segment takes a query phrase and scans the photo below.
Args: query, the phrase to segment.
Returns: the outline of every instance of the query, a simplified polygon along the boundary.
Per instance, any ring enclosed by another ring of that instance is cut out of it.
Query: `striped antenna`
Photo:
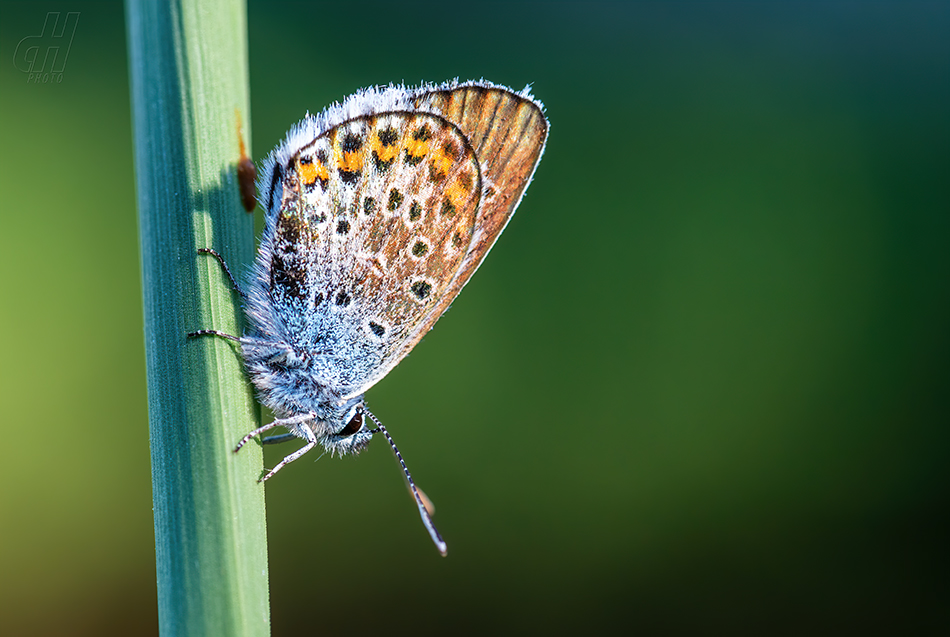
[[[422,521],[432,540],[442,556],[447,556],[447,546],[435,526],[429,511],[419,491],[415,485],[406,464],[389,432],[369,410],[364,407],[363,410],[366,414],[376,425],[377,429],[371,430],[371,433],[381,432],[386,438],[403,470],[411,492],[417,504]]]

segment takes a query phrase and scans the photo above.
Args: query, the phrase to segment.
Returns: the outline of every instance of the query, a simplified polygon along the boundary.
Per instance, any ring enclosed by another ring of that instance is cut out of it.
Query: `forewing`
[[[419,321],[407,339],[382,368],[382,376],[400,361],[433,326],[472,276],[514,213],[531,179],[542,154],[547,137],[548,123],[538,103],[501,87],[477,83],[421,93],[414,98],[414,107],[442,116],[457,126],[473,149],[479,162],[483,183],[483,193],[471,242],[462,261],[443,294]]]
[[[260,264],[274,310],[272,321],[280,338],[321,361],[320,382],[344,394],[362,393],[403,356],[404,345],[450,291],[474,238],[483,187],[476,153],[458,126],[434,114],[399,111],[356,117],[330,129],[300,149],[281,170],[280,205],[264,239],[270,261]]]

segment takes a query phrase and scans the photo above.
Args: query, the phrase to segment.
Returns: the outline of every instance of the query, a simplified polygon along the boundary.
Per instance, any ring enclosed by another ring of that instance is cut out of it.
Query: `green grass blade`
[[[253,218],[241,206],[235,168],[240,154],[238,119],[240,113],[245,141],[250,134],[245,5],[234,0],[127,1],[127,14],[138,205],[141,244],[160,631],[162,635],[265,635],[269,633],[267,563],[263,487],[255,482],[261,473],[262,458],[259,445],[248,445],[238,454],[231,453],[238,439],[258,425],[257,412],[235,344],[212,336],[188,340],[185,333],[200,329],[215,329],[239,335],[242,329],[237,300],[219,266],[210,256],[196,254],[199,247],[217,248],[238,276],[253,257]]]

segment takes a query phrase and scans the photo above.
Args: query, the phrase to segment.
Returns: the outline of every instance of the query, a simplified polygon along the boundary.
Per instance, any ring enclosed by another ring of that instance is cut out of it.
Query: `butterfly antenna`
[[[414,483],[406,464],[399,451],[393,439],[387,430],[372,413],[364,407],[364,411],[376,425],[377,429],[371,431],[371,433],[381,432],[386,438],[403,470],[411,492],[416,501],[423,524],[429,533],[432,540],[442,556],[447,556],[447,546],[435,526],[431,516],[419,492]]]

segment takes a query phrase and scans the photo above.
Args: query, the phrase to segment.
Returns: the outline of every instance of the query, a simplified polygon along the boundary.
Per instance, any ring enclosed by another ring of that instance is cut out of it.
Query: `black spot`
[[[344,183],[348,185],[352,185],[358,181],[362,172],[358,170],[353,171],[349,171],[342,169],[338,169],[338,173],[341,179]]]
[[[426,254],[428,250],[428,246],[422,241],[417,241],[412,248],[412,254],[417,257],[421,257]]]
[[[460,186],[461,186],[466,190],[471,190],[473,183],[473,178],[471,173],[466,171],[459,174],[456,179]]]
[[[358,134],[350,132],[345,135],[342,141],[342,150],[345,152],[355,152],[361,150],[363,143],[363,139]]]
[[[429,180],[434,183],[437,183],[443,181],[447,178],[446,172],[436,168],[435,163],[429,165]]]
[[[447,141],[443,146],[443,152],[448,156],[454,159],[458,159],[460,152],[459,147],[455,143],[451,141]]]
[[[313,163],[313,158],[309,156],[303,156],[299,158],[299,163],[302,165],[309,165]]]
[[[312,192],[316,187],[318,183],[323,190],[327,189],[328,179],[317,177],[311,182],[304,182],[304,188],[306,192]]]
[[[398,189],[392,188],[389,193],[388,210],[391,211],[395,211],[402,203],[404,198]]]
[[[314,216],[314,221],[316,224],[320,224],[324,223],[327,219],[327,215],[325,213],[321,212],[315,217]]]
[[[301,234],[301,223],[299,218],[293,215],[282,214],[278,217],[276,232],[277,230],[277,238],[280,244],[290,246],[293,251],[300,242]]]
[[[351,297],[346,293],[341,291],[337,295],[335,301],[336,301],[336,305],[340,306],[345,307],[349,305],[351,301]]]
[[[418,129],[414,132],[412,136],[414,140],[423,141],[428,141],[432,136],[431,132],[428,127],[428,126],[424,125]]]
[[[446,216],[451,217],[455,215],[457,211],[455,206],[448,198],[444,198],[441,206],[440,213],[442,216]]]
[[[462,235],[458,232],[456,232],[452,239],[453,246],[457,248],[461,247],[463,242]]]
[[[384,161],[380,159],[377,152],[373,150],[373,156],[374,164],[377,170],[381,172],[388,172],[392,165],[396,157],[392,157],[388,160]]]
[[[323,293],[322,292],[318,292],[315,296],[313,302],[313,307],[316,308],[324,301],[325,297]]]
[[[276,253],[271,263],[271,286],[282,291],[286,296],[294,298],[302,298],[306,283],[306,273],[305,269],[296,267],[292,261],[285,261],[282,255]]]
[[[393,127],[389,127],[377,133],[380,141],[384,147],[389,147],[396,143],[399,137],[398,133]]]
[[[327,155],[325,150],[320,150],[316,152],[316,159],[321,163],[325,165],[327,161]]]
[[[411,289],[418,299],[422,300],[426,298],[430,294],[432,286],[428,282],[422,281],[417,281],[411,285]]]
[[[409,218],[412,222],[418,220],[421,216],[422,212],[422,208],[418,201],[413,201],[410,207],[409,214]]]
[[[382,337],[385,332],[385,328],[381,325],[377,323],[370,321],[369,326],[370,330],[378,337]]]
[[[363,210],[366,215],[372,215],[376,210],[377,205],[375,198],[371,197],[365,197],[363,204]]]
[[[337,234],[347,234],[350,229],[350,225],[349,221],[345,219],[340,219],[338,223],[336,230]]]
[[[407,148],[404,152],[404,160],[406,164],[413,167],[418,165],[424,158],[426,154],[418,155],[412,155]]]

